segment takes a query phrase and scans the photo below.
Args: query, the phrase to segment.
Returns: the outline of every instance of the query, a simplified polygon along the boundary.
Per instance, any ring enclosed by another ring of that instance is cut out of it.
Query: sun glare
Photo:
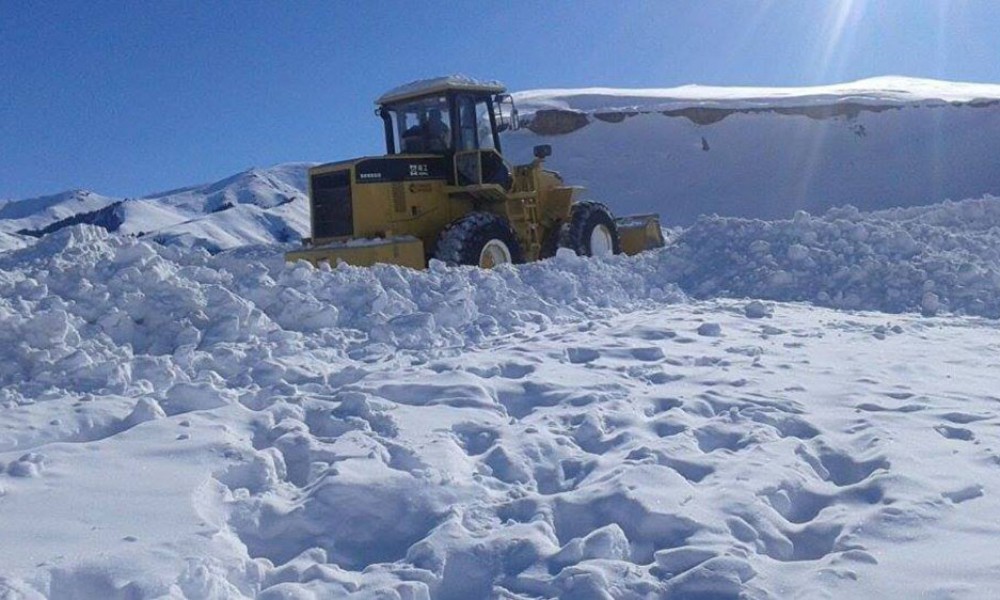
[[[854,41],[855,26],[865,13],[866,0],[840,0],[831,3],[824,18],[822,35],[821,40],[822,48],[816,64],[816,75],[818,79],[824,80],[831,76],[838,76],[849,58]]]

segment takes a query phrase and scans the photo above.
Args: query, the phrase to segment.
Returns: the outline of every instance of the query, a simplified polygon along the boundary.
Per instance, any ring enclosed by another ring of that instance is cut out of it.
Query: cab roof
[[[449,91],[468,91],[489,94],[503,93],[506,89],[501,82],[494,80],[478,80],[462,75],[451,75],[414,81],[394,88],[385,93],[376,100],[376,104],[380,105],[391,104],[396,102]]]

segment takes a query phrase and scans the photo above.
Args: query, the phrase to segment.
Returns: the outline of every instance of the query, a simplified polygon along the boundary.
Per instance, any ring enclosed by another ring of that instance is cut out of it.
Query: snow
[[[612,88],[546,89],[517,92],[515,98],[521,112],[528,115],[541,108],[555,108],[585,111],[610,110],[636,110],[651,111],[696,106],[737,109],[752,108],[794,107],[835,103],[857,103],[874,105],[946,103],[964,103],[1000,100],[1000,84],[967,83],[894,76],[884,76],[840,84],[805,87],[752,87],[687,85],[673,88],[631,89]]]
[[[964,84],[895,78],[880,78],[835,86],[789,89],[705,88],[694,86],[665,90],[558,90],[519,92],[514,97],[522,116],[522,129],[505,135],[504,150],[518,162],[530,161],[535,144],[550,144],[553,151],[545,163],[575,185],[587,186],[586,197],[606,203],[619,215],[658,211],[668,226],[691,225],[703,214],[771,219],[791,217],[797,209],[819,214],[830,208],[850,204],[867,211],[1000,194],[994,157],[1000,154],[1000,85]]]
[[[40,229],[52,222],[70,217],[77,214],[101,209],[119,200],[84,190],[73,190],[54,195],[8,202],[0,206],[0,220],[3,224],[3,232],[13,233],[21,229]]]
[[[871,214],[848,210],[775,222],[711,218],[680,234],[670,248],[632,258],[582,259],[562,250],[553,261],[488,271],[433,264],[431,269],[284,266],[279,248],[257,246],[212,254],[79,225],[54,233],[28,248],[0,254],[1,365],[0,527],[20,543],[2,545],[0,587],[20,597],[103,596],[253,598],[399,595],[414,598],[735,596],[792,597],[823,588],[832,596],[931,595],[969,596],[1000,591],[992,552],[1000,477],[992,384],[998,323],[971,316],[921,316],[922,291],[932,289],[942,309],[997,316],[996,199],[985,199]],[[849,300],[856,313],[796,303],[791,298],[835,306]]]
[[[0,208],[0,251],[24,246],[28,243],[19,232],[62,228],[81,221],[103,226],[125,235],[150,235],[163,243],[203,247],[214,252],[249,244],[282,243],[297,241],[308,234],[309,224],[307,190],[307,171],[311,163],[288,163],[264,169],[251,169],[213,183],[164,192],[141,198],[113,198],[85,191],[73,191],[46,197],[8,202]],[[98,212],[117,204],[117,217],[111,224]]]
[[[668,247],[633,257],[581,258],[563,249],[552,260],[487,271],[432,262],[428,270],[285,264],[279,236],[305,232],[304,165],[286,165],[143,199],[78,200],[79,194],[18,205],[16,218],[0,219],[0,595],[14,599],[167,598],[402,598],[406,599],[992,597],[1000,595],[995,546],[1000,524],[1000,437],[995,386],[1000,331],[1000,200],[980,192],[958,202],[930,195],[896,208],[830,205],[838,196],[765,220],[748,217],[739,205],[667,231]],[[38,238],[16,234],[12,222],[38,229],[118,203],[119,230],[78,223]],[[935,111],[991,109],[909,107],[914,125]],[[618,123],[594,122],[564,139],[601,127],[625,127],[639,116]]]
[[[501,92],[505,90],[505,85],[496,80],[485,80],[473,78],[462,74],[455,74],[445,76],[416,80],[396,87],[386,92],[376,100],[376,104],[388,103],[399,99],[416,96],[445,88],[456,89],[468,89],[479,90],[486,89],[496,92]]]
[[[23,247],[27,245],[27,241],[20,235],[0,232],[0,252]]]

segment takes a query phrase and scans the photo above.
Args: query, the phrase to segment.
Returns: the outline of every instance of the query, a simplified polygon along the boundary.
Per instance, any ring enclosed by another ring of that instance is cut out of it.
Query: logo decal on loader
[[[391,156],[365,159],[358,162],[355,167],[355,183],[369,184],[406,181],[411,180],[446,180],[450,163],[443,157],[416,159],[396,158]]]

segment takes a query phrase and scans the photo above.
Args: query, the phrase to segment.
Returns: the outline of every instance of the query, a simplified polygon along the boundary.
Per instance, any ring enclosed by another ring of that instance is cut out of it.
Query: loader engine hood
[[[316,166],[309,170],[309,194],[311,209],[312,240],[322,240],[348,238],[358,235],[372,234],[367,226],[357,230],[358,218],[362,223],[372,221],[364,218],[364,211],[371,211],[371,199],[375,190],[368,187],[389,185],[421,181],[447,181],[451,170],[451,161],[446,157],[438,155],[387,155],[372,157],[365,157]]]

